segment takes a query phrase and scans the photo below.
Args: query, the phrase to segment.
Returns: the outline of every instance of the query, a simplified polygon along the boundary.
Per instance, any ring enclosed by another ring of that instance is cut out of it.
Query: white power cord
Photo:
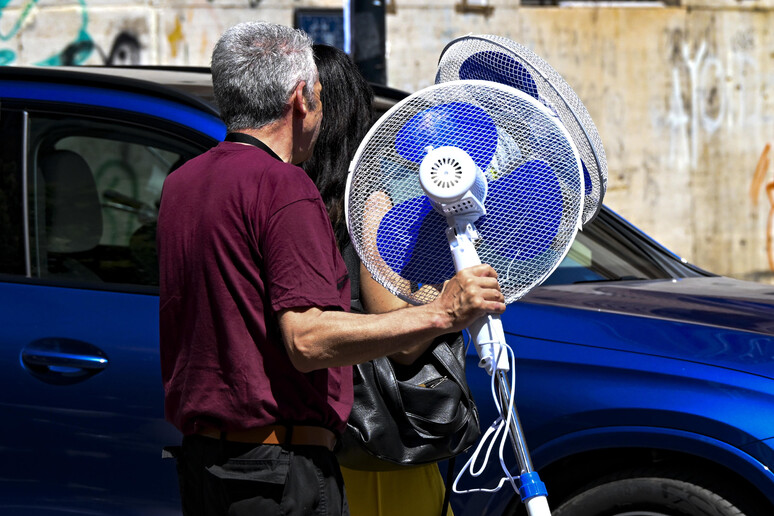
[[[508,344],[503,342],[499,348],[501,353],[506,350],[509,369],[511,374],[509,404],[507,408],[507,415],[504,414],[499,397],[497,393],[496,374],[491,374],[491,391],[497,410],[500,415],[485,432],[475,450],[457,475],[452,487],[454,493],[461,494],[480,492],[489,493],[497,492],[502,488],[506,481],[510,482],[515,491],[520,492],[504,458],[504,449],[509,437],[508,428],[512,419],[515,394],[515,355],[512,349]],[[473,488],[464,490],[458,489],[458,484],[463,475],[467,472],[473,477],[479,477],[486,467],[494,447],[498,440],[499,435],[499,446],[498,450],[500,465],[505,475],[499,481],[495,488]],[[479,469],[475,468],[479,456],[486,446],[484,459]],[[494,363],[499,363],[499,355]]]

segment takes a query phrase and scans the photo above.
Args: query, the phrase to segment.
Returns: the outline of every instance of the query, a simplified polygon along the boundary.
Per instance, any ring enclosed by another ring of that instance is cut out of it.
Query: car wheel
[[[707,486],[708,484],[694,478],[677,478],[653,471],[641,471],[605,478],[589,485],[563,502],[552,512],[552,516],[744,516],[744,513],[728,500]]]

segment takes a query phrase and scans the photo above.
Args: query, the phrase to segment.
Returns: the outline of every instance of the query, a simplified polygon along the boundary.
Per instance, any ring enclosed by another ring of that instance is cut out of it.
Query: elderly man
[[[352,402],[352,364],[404,350],[414,342],[458,330],[485,313],[501,313],[505,308],[494,271],[486,265],[464,270],[448,282],[435,302],[377,315],[349,314],[350,293],[346,267],[338,252],[326,210],[314,184],[297,164],[309,157],[324,113],[310,39],[302,32],[274,24],[255,22],[233,26],[218,40],[212,56],[214,94],[229,132],[224,142],[171,173],[164,186],[158,224],[161,358],[166,417],[185,435],[177,455],[183,510],[186,515],[271,515],[348,514],[340,472],[332,450],[338,433],[344,428]]]

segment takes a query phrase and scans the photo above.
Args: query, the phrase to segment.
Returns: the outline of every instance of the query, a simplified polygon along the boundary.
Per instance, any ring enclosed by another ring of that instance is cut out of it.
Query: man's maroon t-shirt
[[[229,432],[279,423],[320,425],[341,432],[353,403],[351,367],[323,369],[303,374],[292,366],[280,335],[276,314],[282,309],[311,306],[339,310],[349,310],[350,294],[346,267],[338,251],[326,211],[316,187],[301,168],[281,162],[257,147],[226,141],[184,165],[169,176],[164,185],[158,223],[161,361],[166,417],[186,435],[195,432],[200,425],[213,426]]]

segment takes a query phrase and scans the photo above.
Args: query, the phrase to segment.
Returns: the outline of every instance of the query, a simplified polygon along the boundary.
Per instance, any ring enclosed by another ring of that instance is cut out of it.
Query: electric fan
[[[457,270],[483,262],[495,268],[506,303],[511,303],[542,282],[558,265],[569,249],[581,224],[584,196],[583,173],[579,154],[566,128],[542,102],[511,86],[483,80],[460,80],[433,85],[406,98],[381,117],[362,141],[350,166],[345,199],[348,229],[356,251],[372,276],[392,293],[413,304],[430,303]],[[508,480],[517,489],[531,514],[548,514],[544,487],[532,468],[516,412],[513,407],[513,391],[506,372],[511,370],[500,317],[487,315],[469,328],[483,368],[499,383],[500,412],[507,408],[506,422],[521,470],[518,488],[507,470]]]
[[[607,183],[607,167],[604,149],[598,132],[587,110],[575,93],[559,74],[544,60],[522,45],[503,37],[491,35],[469,35],[454,40],[446,46],[440,57],[436,77],[436,83],[465,79],[487,80],[513,86],[543,103],[558,116],[569,132],[579,151],[584,172],[584,205],[583,224],[590,222],[600,210]]]

